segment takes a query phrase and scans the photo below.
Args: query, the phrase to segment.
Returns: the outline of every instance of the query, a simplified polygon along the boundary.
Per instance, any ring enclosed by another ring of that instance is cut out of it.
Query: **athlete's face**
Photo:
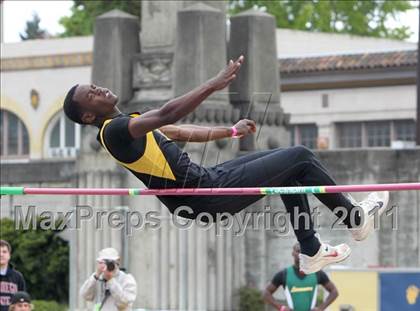
[[[292,255],[294,259],[294,262],[295,266],[299,267],[299,260],[300,248],[299,244],[295,244],[292,251]]]
[[[79,85],[75,91],[73,99],[81,105],[83,110],[82,121],[88,124],[94,122],[97,117],[102,118],[112,113],[118,101],[118,97],[109,90],[110,89],[100,87],[93,84],[89,85]]]

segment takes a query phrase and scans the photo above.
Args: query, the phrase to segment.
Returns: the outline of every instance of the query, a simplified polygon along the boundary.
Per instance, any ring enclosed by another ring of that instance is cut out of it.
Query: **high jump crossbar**
[[[391,191],[401,191],[420,190],[420,182],[415,183],[400,183],[378,184],[352,185],[314,186],[280,187],[254,187],[232,188],[176,188],[158,189],[136,188],[43,188],[21,187],[8,187],[0,186],[0,195],[118,195],[122,196],[127,195],[135,196],[140,195],[177,196],[223,196],[236,195],[240,196],[245,195],[271,195],[304,194],[320,194],[331,193],[354,192]]]

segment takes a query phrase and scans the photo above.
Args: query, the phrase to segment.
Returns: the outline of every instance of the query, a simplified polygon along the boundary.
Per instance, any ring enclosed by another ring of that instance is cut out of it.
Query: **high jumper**
[[[210,167],[201,166],[193,162],[189,157],[174,141],[204,142],[231,137],[243,137],[256,132],[256,122],[244,118],[231,127],[210,127],[191,125],[175,125],[175,123],[192,112],[211,94],[227,87],[234,80],[245,58],[241,55],[236,61],[232,61],[217,75],[186,94],[171,100],[158,109],[150,110],[142,114],[121,112],[117,106],[118,98],[111,90],[94,85],[75,85],[67,93],[63,106],[66,116],[76,123],[95,126],[98,128],[97,140],[113,159],[132,173],[149,188],[158,189],[181,188],[215,188],[315,186],[319,185],[332,186],[336,184],[328,171],[311,150],[303,146],[254,152]],[[363,241],[373,231],[374,215],[383,213],[388,203],[389,195],[387,191],[370,193],[364,201],[357,202],[342,193],[314,194],[318,199],[340,218],[343,210],[336,207],[344,207],[347,212],[343,222],[349,229],[353,238],[358,241]],[[321,241],[316,234],[312,221],[305,229],[305,217],[298,217],[298,226],[293,229],[301,247],[300,262],[300,270],[307,274],[318,271],[329,264],[339,262],[347,258],[351,251],[347,244],[332,246]],[[243,196],[231,195],[182,195],[156,196],[173,213],[179,206],[189,206],[194,213],[183,212],[180,216],[194,218],[203,211],[214,215],[221,213],[237,213],[265,196],[264,194]],[[294,224],[295,207],[299,213],[311,213],[306,194],[280,195]]]

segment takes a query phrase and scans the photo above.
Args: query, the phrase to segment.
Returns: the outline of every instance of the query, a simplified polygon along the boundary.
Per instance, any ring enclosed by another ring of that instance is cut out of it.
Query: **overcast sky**
[[[3,9],[4,27],[3,31],[4,37],[4,42],[15,42],[20,41],[19,33],[23,32],[26,25],[26,21],[32,19],[32,13],[37,12],[41,19],[40,27],[46,30],[53,35],[63,31],[63,29],[58,22],[60,17],[70,15],[70,9],[72,5],[73,1],[53,1],[49,0],[41,1],[25,1],[7,0],[3,2]],[[418,15],[418,10],[412,10],[398,17],[400,20],[389,24],[390,26],[403,25],[409,26],[414,33],[408,41],[417,42],[418,38],[418,24],[419,20]]]

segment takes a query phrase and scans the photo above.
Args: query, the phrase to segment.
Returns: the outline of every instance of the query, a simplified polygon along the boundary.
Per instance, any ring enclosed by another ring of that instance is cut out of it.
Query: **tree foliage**
[[[357,0],[302,0],[298,1],[294,0],[229,0],[230,13],[234,14],[254,7],[259,8],[263,8],[269,13],[275,16],[278,27],[285,28],[312,31],[339,33],[344,33],[363,36],[367,36],[397,39],[405,39],[411,36],[411,32],[408,26],[404,26],[390,27],[389,22],[397,19],[399,14],[407,11],[413,8],[409,0],[367,0],[363,1]]]
[[[19,35],[22,41],[23,40],[42,39],[47,38],[48,34],[45,30],[40,28],[40,24],[39,26],[41,20],[37,13],[34,13],[32,18],[33,19],[26,22],[26,26],[25,30],[23,34],[21,32]]]
[[[239,309],[243,311],[260,311],[264,310],[264,302],[262,298],[261,292],[257,289],[252,287],[248,287],[244,286],[239,289],[239,295],[240,305]]]
[[[32,300],[32,303],[34,307],[34,310],[39,311],[68,311],[68,307],[66,305],[62,304],[58,304],[57,302],[53,301],[36,300]]]
[[[71,16],[62,17],[59,22],[66,30],[61,35],[62,37],[77,36],[84,36],[93,34],[95,19],[97,16],[114,9],[118,9],[130,14],[140,17],[141,15],[141,1],[137,0],[93,0],[95,1],[87,0],[73,0],[74,3],[71,9]]]
[[[63,303],[67,303],[68,299],[69,283],[69,248],[68,243],[59,236],[59,231],[45,230],[39,229],[39,225],[36,229],[31,228],[28,230],[16,230],[14,221],[7,218],[0,219],[1,233],[1,238],[9,242],[12,247],[12,253],[11,262],[24,276],[28,291],[33,299],[53,300]]]

